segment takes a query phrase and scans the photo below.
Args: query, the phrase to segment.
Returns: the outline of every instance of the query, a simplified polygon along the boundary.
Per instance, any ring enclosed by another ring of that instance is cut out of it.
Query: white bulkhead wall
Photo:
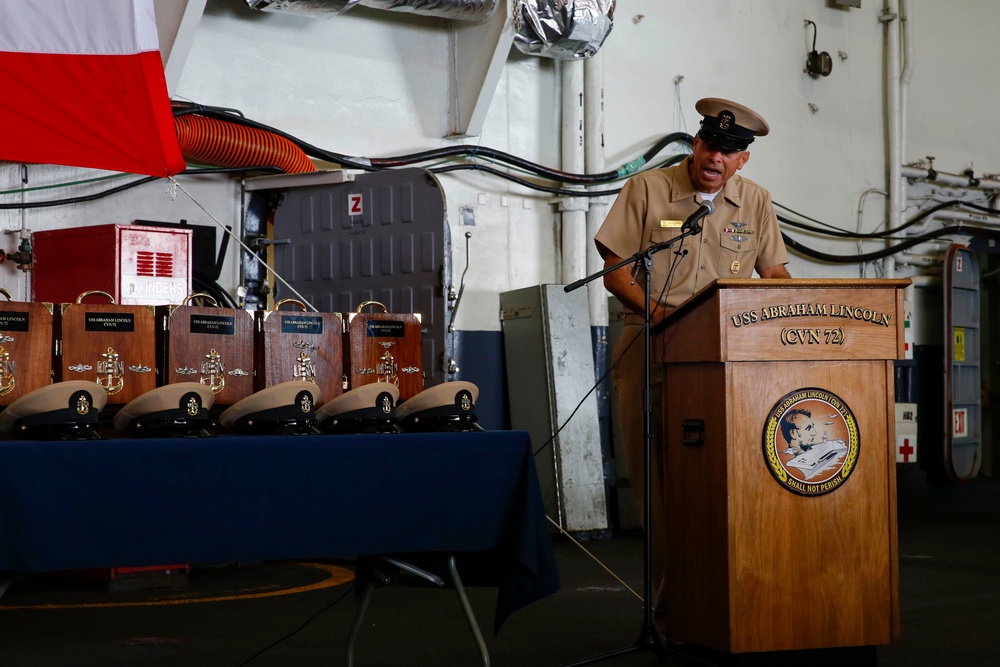
[[[659,0],[619,0],[614,28],[602,47],[605,93],[605,161],[609,170],[637,157],[661,136],[674,131],[697,132],[696,99],[708,96],[729,97],[755,108],[767,118],[773,131],[751,147],[752,158],[742,173],[771,190],[776,203],[840,228],[873,231],[884,221],[885,196],[869,194],[859,215],[863,192],[886,189],[885,44],[884,2],[864,1],[861,8],[839,8],[826,0],[703,0],[697,3]],[[557,63],[511,51],[478,137],[446,138],[452,124],[454,82],[448,21],[358,7],[338,17],[317,19],[249,10],[242,0],[208,0],[173,94],[180,99],[241,110],[246,116],[331,151],[358,156],[385,157],[462,143],[477,143],[560,169],[560,78]],[[902,9],[912,23],[914,59],[906,106],[904,153],[910,161],[933,155],[935,169],[956,174],[969,167],[984,175],[1000,171],[991,63],[1000,55],[993,31],[1000,22],[1000,4],[987,0],[968,0],[959,4],[910,0],[885,4]],[[464,267],[464,232],[472,232],[470,268],[457,327],[469,331],[499,331],[499,292],[558,281],[562,273],[558,206],[552,197],[479,172],[442,175],[455,250],[454,267]],[[149,219],[212,224],[207,214],[181,194],[173,198],[161,181],[119,195],[71,206],[0,212],[3,250],[17,249],[17,231]],[[212,214],[226,224],[239,225],[238,185],[230,178],[179,179]],[[60,167],[28,166],[28,186],[55,185],[107,173]],[[110,182],[0,196],[0,204],[88,194],[135,177],[123,177]],[[858,266],[821,264],[794,256],[790,268],[795,277],[858,277]],[[813,35],[805,20],[816,23],[816,48],[833,56],[833,70],[829,77],[813,78],[802,72]],[[854,242],[837,242],[791,230],[790,235],[821,251],[841,255],[856,251]],[[0,285],[26,299],[26,278],[10,264],[0,265]],[[0,190],[6,193],[22,188],[21,166],[0,163]],[[474,210],[475,227],[460,226],[462,207]],[[234,288],[238,272],[231,262],[223,276]],[[867,241],[866,253],[884,247],[882,241]]]

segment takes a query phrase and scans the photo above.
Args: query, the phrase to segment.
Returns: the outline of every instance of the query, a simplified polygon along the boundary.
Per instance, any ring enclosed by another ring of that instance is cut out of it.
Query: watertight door
[[[982,459],[980,277],[977,255],[967,247],[952,244],[947,252],[944,271],[945,329],[945,437],[944,456],[945,470],[955,481],[972,479],[978,474]]]

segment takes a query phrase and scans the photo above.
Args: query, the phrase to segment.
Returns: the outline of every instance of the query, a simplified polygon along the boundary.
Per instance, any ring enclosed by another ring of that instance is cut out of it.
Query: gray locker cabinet
[[[567,531],[602,530],[608,528],[606,496],[597,408],[594,367],[587,293],[582,289],[566,293],[561,285],[540,285],[502,293],[500,299],[511,422],[512,429],[529,431],[537,454],[535,458],[547,512]]]

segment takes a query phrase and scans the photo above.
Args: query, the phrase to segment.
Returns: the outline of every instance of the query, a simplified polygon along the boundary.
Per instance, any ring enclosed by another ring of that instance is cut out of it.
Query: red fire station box
[[[155,305],[178,304],[191,292],[191,244],[192,230],[132,225],[105,224],[39,232],[33,234],[32,300],[38,302],[71,303],[80,294],[81,286],[110,294],[116,303],[122,305]]]

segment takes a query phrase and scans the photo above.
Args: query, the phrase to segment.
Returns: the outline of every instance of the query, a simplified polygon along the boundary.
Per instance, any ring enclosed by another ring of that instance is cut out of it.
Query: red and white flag
[[[165,177],[182,171],[186,167],[178,145],[159,49],[153,0],[0,0],[0,160],[87,167]]]

